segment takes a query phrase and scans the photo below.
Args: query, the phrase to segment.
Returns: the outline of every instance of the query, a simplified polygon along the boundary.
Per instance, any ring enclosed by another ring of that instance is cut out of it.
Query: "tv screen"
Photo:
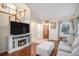
[[[22,30],[23,34],[29,33],[29,24],[27,24],[23,23]]]
[[[29,33],[29,24],[16,22],[12,21],[10,23],[10,31],[11,35],[14,35],[25,34]]]

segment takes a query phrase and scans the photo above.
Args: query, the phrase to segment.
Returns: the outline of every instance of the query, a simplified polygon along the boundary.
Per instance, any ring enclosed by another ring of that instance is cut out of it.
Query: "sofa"
[[[75,40],[73,37],[69,37],[67,40],[69,41],[65,42],[61,41],[59,43],[58,49],[57,56],[66,56],[73,55],[78,52],[79,52],[79,37],[75,37]],[[76,51],[76,52],[73,51],[77,50]],[[79,54],[75,54],[78,55],[79,55]]]
[[[79,56],[79,46],[78,46],[72,50],[73,51],[69,53],[69,52],[62,51],[58,51],[57,54],[57,56]]]

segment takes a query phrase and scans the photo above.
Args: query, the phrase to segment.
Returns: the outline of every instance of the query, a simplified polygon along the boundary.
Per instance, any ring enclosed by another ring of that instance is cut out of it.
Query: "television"
[[[15,35],[26,34],[30,32],[29,25],[30,24],[24,23],[17,22],[11,21],[10,22],[10,33],[11,35]]]

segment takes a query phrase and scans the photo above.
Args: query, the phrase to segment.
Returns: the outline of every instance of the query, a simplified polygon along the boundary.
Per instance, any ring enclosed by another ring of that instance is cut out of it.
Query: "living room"
[[[79,41],[78,37],[79,33],[79,4],[77,3],[60,3],[62,4],[57,3],[53,4],[55,3],[0,3],[0,55],[3,56],[79,56],[79,44],[78,40]]]

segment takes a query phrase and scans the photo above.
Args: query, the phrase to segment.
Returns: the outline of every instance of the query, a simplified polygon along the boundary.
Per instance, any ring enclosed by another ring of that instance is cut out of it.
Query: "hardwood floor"
[[[0,56],[36,56],[36,46],[39,44],[35,43],[32,43],[31,45],[27,47],[17,51],[10,54],[9,54],[6,52],[0,54]],[[51,55],[52,56],[56,56],[58,47],[59,42],[57,41],[53,41],[55,45],[55,47],[52,52]]]
[[[31,54],[31,45],[27,47],[17,51],[10,54],[9,54],[6,52],[0,54],[2,56],[30,56]]]
[[[55,46],[51,54],[51,56],[56,56],[57,54],[58,49],[59,41],[53,41]]]

